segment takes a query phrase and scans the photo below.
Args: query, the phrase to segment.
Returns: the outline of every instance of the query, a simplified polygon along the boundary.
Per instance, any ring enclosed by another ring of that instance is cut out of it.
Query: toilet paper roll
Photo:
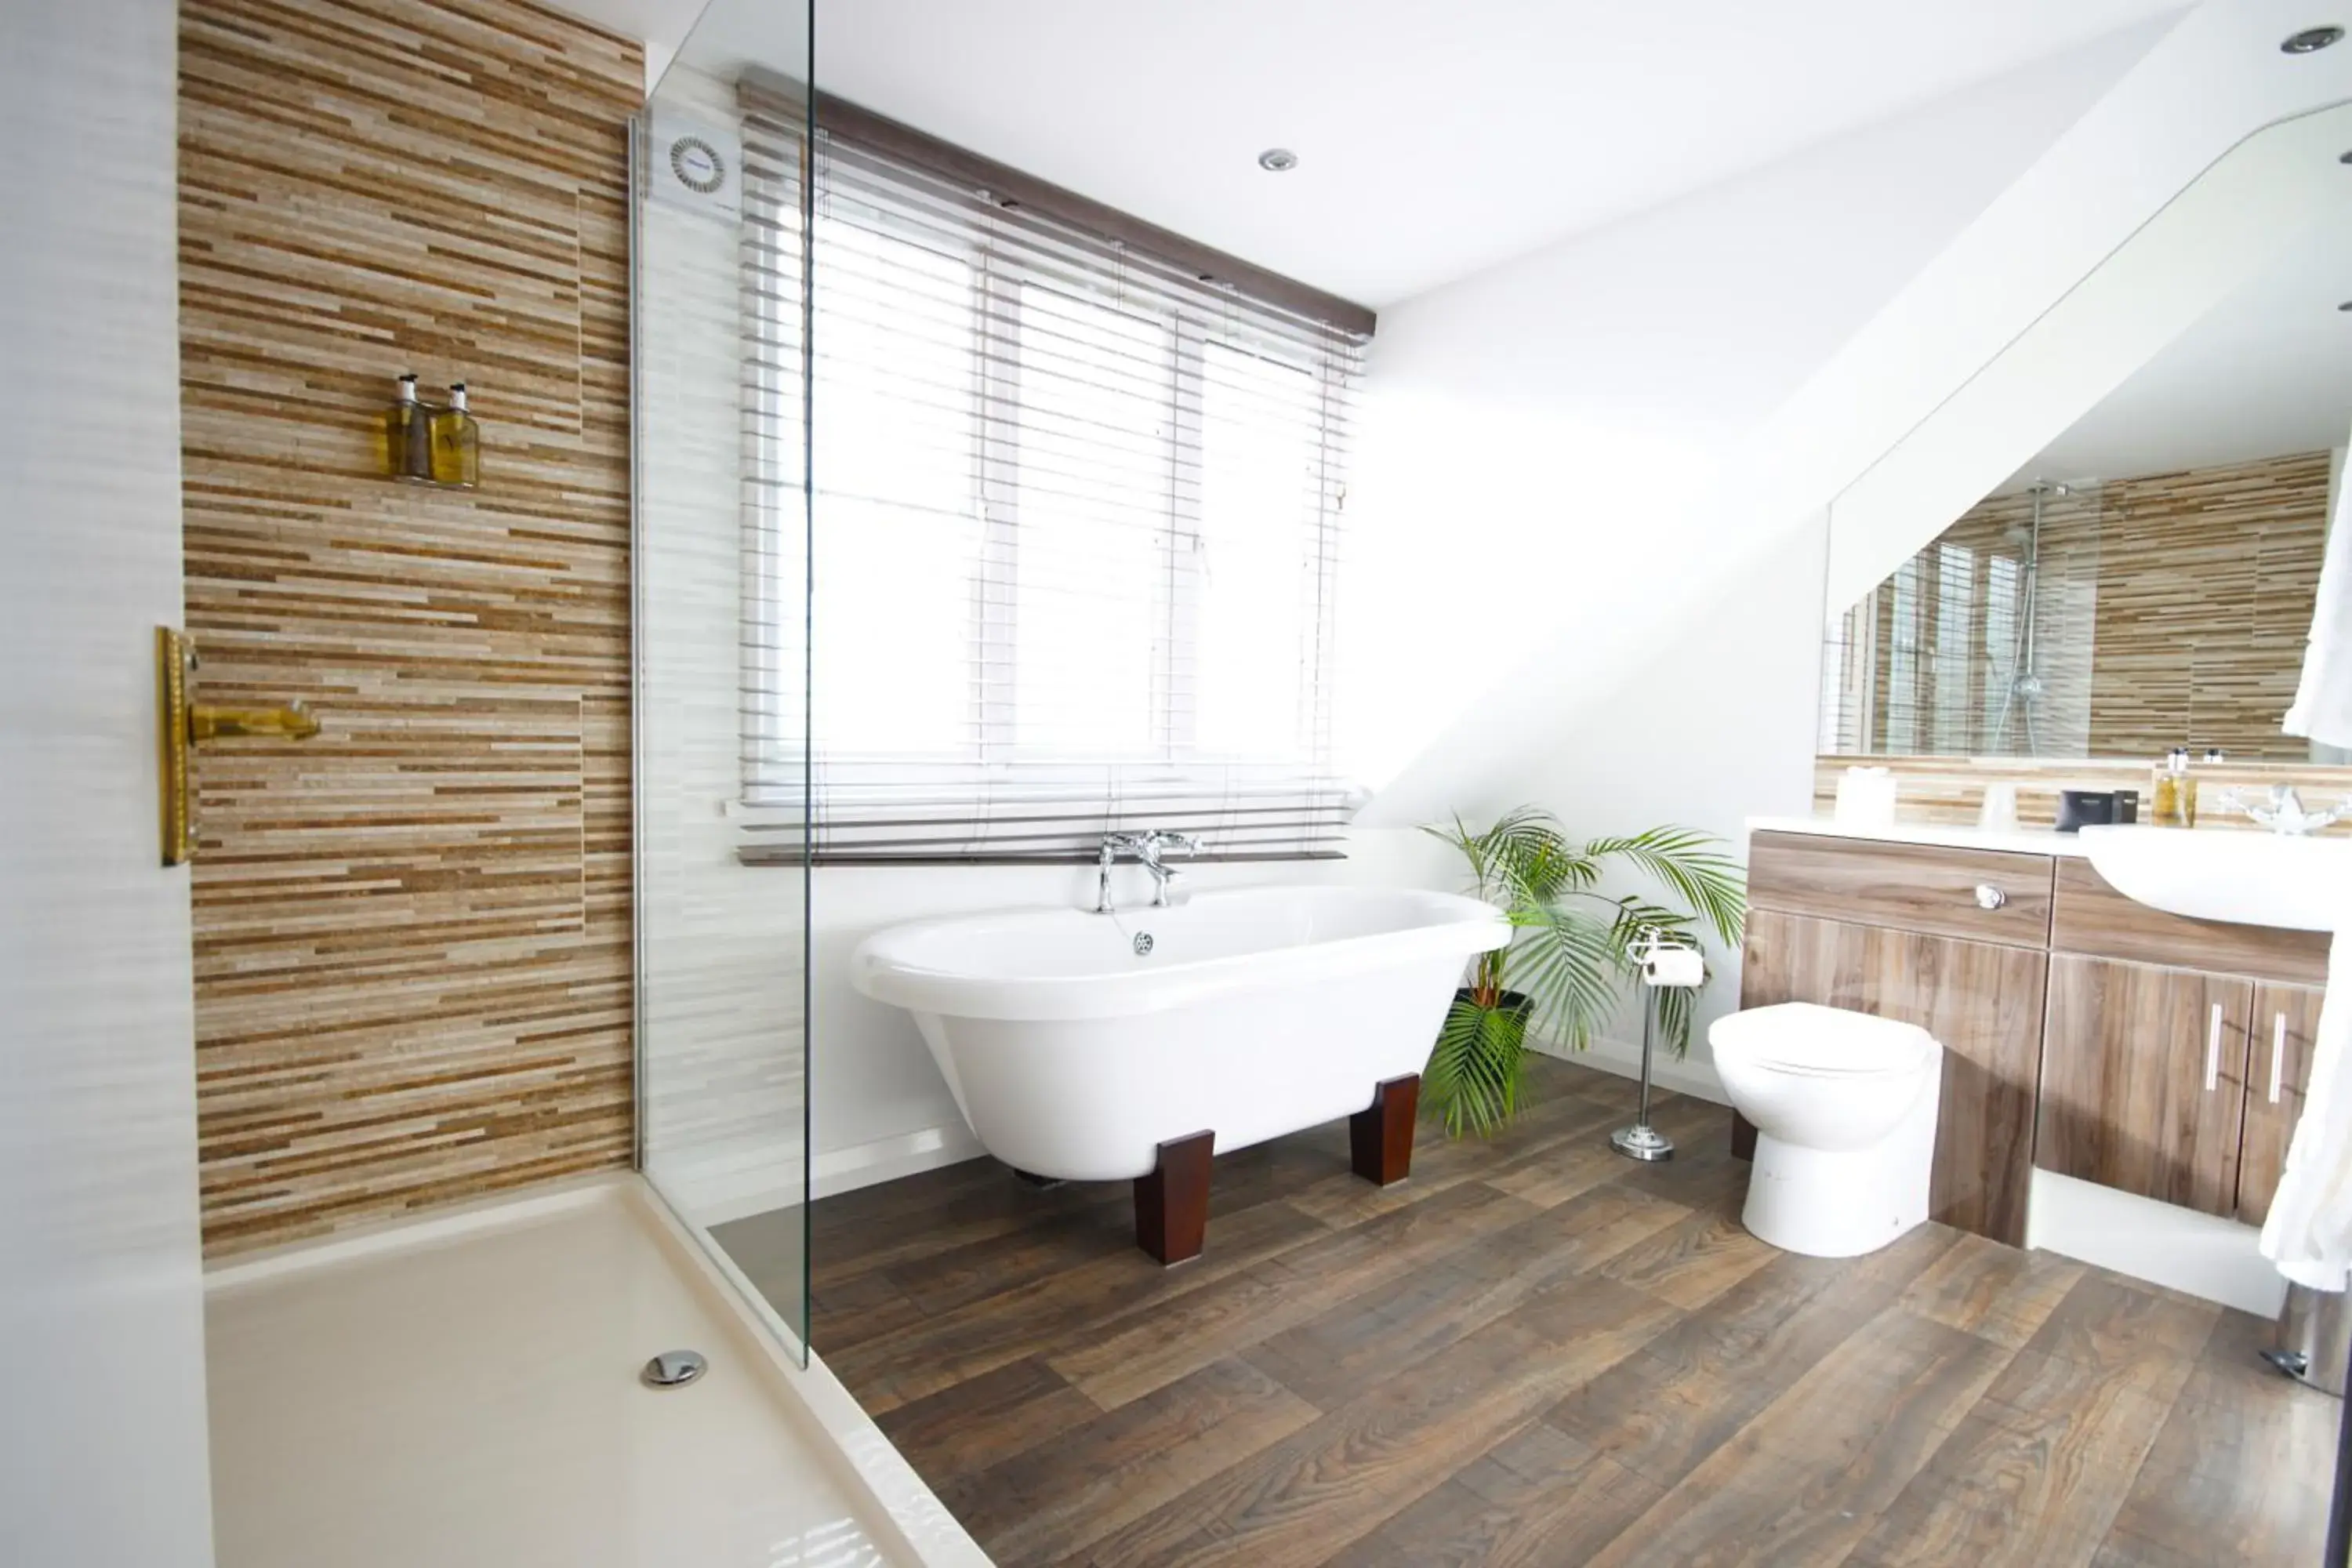
[[[1705,984],[1706,974],[1703,954],[1694,949],[1663,949],[1653,952],[1643,962],[1643,982],[1653,986],[1691,987]]]

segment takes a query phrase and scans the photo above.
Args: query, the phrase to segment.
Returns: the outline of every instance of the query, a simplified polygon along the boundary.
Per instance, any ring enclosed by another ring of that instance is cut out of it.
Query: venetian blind
[[[807,158],[800,118],[747,90],[744,275],[748,458],[742,761],[757,859],[1059,859],[1093,856],[1105,832],[1161,827],[1199,834],[1212,858],[1297,858],[1336,854],[1357,795],[1331,766],[1332,658],[1350,395],[1361,365],[1355,335],[824,124]],[[803,531],[800,383],[803,170],[812,181],[814,530]]]

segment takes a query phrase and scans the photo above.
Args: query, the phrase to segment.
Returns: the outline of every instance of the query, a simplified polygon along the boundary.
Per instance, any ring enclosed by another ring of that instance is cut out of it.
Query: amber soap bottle
[[[460,382],[451,385],[449,405],[433,411],[429,424],[430,470],[432,481],[444,486],[472,488],[479,481],[479,427],[468,409],[467,384]]]
[[[2151,820],[2158,826],[2189,826],[2183,819],[2183,789],[2189,782],[2188,775],[2189,752],[2186,747],[2173,749],[2157,771],[2152,782]]]
[[[418,401],[416,374],[411,372],[397,378],[395,399],[384,414],[383,457],[385,471],[393,477],[410,481],[426,481],[432,478],[427,411]]]

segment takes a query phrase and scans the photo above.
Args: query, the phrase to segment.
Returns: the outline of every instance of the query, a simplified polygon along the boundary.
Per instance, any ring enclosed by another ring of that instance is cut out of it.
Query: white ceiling
[[[1774,6],[1690,0],[1664,24],[1652,9],[1597,0],[1192,0],[1186,6],[1088,0],[817,0],[817,79],[826,89],[1259,263],[1379,307],[2116,30],[2178,16],[2181,0],[1790,0]],[[2344,445],[2352,424],[2352,195],[2344,206],[2106,399],[2016,477],[2120,478]],[[656,73],[695,27],[690,60],[722,72],[752,57],[797,75],[807,0],[565,0],[572,11],[647,42]],[[1256,152],[1278,143],[1301,153],[1301,168],[1276,177],[1255,168]]]
[[[1670,9],[1610,0],[816,0],[816,79],[824,89],[1262,265],[1377,308],[1563,237],[1717,181],[2105,34],[2185,11],[2183,0],[1689,0]],[[664,58],[692,8],[677,0],[565,0],[572,10],[646,38]],[[746,20],[799,11],[796,0],[715,0],[710,31],[744,32]],[[1301,166],[1281,176],[1258,170],[1256,153],[1276,144],[1296,150]]]
[[[2343,202],[2284,249],[2276,261],[2217,306],[2039,455],[2004,489],[2043,477],[2059,479],[2116,479],[2226,464],[2344,446],[2352,431],[2352,314],[2336,307],[2352,300],[2352,175],[2347,175]]]
[[[1379,307],[2121,27],[2185,9],[2179,0],[1690,0],[1667,7],[1597,0],[1196,0],[1181,5],[1097,0],[818,0],[815,74],[825,89],[1280,272]],[[1256,153],[1276,144],[1297,152],[1301,166],[1278,177],[1256,167]]]
[[[558,8],[627,37],[641,40],[646,47],[648,88],[656,81],[705,8],[705,0],[552,0]],[[745,0],[725,0],[730,6],[743,4]]]

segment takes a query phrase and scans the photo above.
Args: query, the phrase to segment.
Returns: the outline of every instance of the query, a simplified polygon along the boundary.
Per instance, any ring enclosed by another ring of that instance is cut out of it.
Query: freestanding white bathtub
[[[1203,894],[1181,906],[1101,914],[1072,909],[1013,910],[895,926],[868,938],[853,954],[853,983],[863,994],[909,1009],[971,1129],[991,1154],[1034,1176],[1086,1181],[1156,1178],[1165,1146],[1213,1133],[1214,1152],[1226,1152],[1328,1121],[1376,1110],[1381,1084],[1420,1074],[1469,956],[1504,944],[1510,929],[1488,904],[1453,894],[1303,886]],[[1207,1144],[1200,1148],[1199,1182],[1205,1203]]]

